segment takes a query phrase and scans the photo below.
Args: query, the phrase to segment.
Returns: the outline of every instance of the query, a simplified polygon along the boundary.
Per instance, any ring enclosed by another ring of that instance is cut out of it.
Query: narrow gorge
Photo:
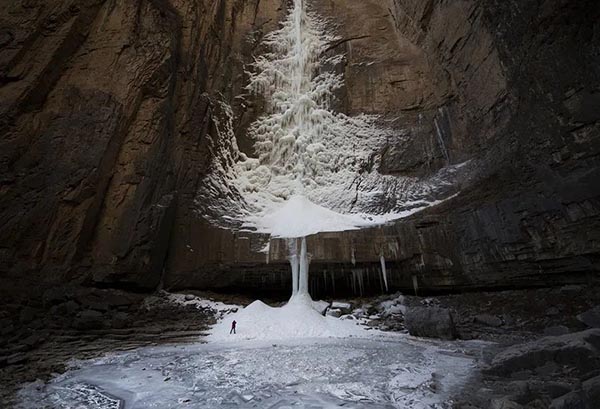
[[[9,386],[0,395],[1,407],[62,407],[108,408],[257,406],[280,405],[422,408],[597,408],[600,362],[600,55],[600,2],[589,0],[235,0],[7,0],[0,13],[0,381]],[[260,359],[248,371],[258,383],[235,378],[230,391],[222,391],[230,362],[239,362],[235,350],[251,346]],[[152,394],[131,384],[109,384],[106,379],[126,375],[137,381],[155,361],[164,375]],[[262,358],[295,367],[285,382],[277,379],[279,370],[259,366]],[[222,350],[212,345],[231,342],[230,321],[237,321],[243,343]],[[297,361],[302,347],[325,363]],[[259,343],[284,343],[283,350],[270,354]],[[331,372],[331,379],[314,378],[314,367]],[[205,369],[227,362],[216,379]],[[173,344],[192,348],[182,356],[170,349]],[[180,383],[160,394],[166,378]],[[92,360],[72,372],[72,360]],[[399,367],[386,367],[387,350]],[[111,353],[129,350],[138,355],[120,357]],[[443,339],[428,347],[423,337]],[[122,372],[131,358],[131,374]]]

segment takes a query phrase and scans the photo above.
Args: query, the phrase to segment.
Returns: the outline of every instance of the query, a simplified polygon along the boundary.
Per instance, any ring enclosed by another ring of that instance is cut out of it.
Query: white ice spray
[[[305,235],[326,231],[339,231],[368,226],[407,216],[437,203],[454,191],[452,181],[461,166],[449,167],[427,179],[378,173],[385,146],[401,146],[410,134],[384,125],[382,119],[371,115],[348,116],[334,111],[332,105],[336,92],[343,84],[343,78],[338,69],[345,56],[333,53],[337,39],[332,33],[326,20],[307,10],[306,0],[294,0],[287,17],[278,29],[266,35],[262,45],[269,51],[257,57],[249,73],[248,90],[265,100],[265,113],[250,126],[249,135],[255,142],[253,152],[248,155],[238,151],[232,126],[219,126],[220,140],[231,140],[231,147],[218,143],[214,148],[212,169],[201,185],[196,202],[200,213],[214,223],[226,227],[245,228],[282,237],[300,237],[296,230],[286,230],[287,224],[271,218],[272,214],[280,212],[296,198],[320,208],[320,219],[305,217],[314,223]],[[227,119],[222,123],[232,125],[231,111],[222,109]]]

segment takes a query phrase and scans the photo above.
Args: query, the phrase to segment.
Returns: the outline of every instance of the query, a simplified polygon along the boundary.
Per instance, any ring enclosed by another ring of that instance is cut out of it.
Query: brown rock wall
[[[287,9],[285,0],[131,0],[124,2],[93,0],[46,1],[10,0],[0,13],[0,272],[1,280],[76,280],[103,285],[153,289],[162,281],[168,287],[186,287],[285,291],[290,284],[284,242],[272,241],[267,265],[266,237],[211,228],[197,211],[198,192],[217,152],[228,148],[221,134],[229,118],[242,152],[253,151],[245,129],[263,111],[263,102],[247,94],[245,67],[260,50],[260,38],[275,28]],[[386,1],[314,0],[310,5],[329,20],[340,39],[331,49],[347,56],[342,68],[347,85],[339,92],[338,109],[351,114],[362,112],[377,114],[398,132],[381,153],[381,173],[424,177],[446,165],[471,160],[477,164],[474,177],[461,182],[461,194],[443,205],[389,226],[356,232],[311,236],[313,290],[355,289],[360,276],[371,290],[381,290],[380,255],[384,254],[392,288],[412,288],[414,275],[421,288],[435,290],[550,284],[595,279],[598,273],[600,218],[600,60],[597,2],[469,0],[390,0]],[[223,103],[232,106],[232,119]]]

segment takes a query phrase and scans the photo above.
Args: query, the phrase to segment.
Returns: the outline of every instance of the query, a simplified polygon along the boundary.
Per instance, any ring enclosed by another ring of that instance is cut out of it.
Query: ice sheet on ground
[[[260,341],[220,344],[202,344],[142,348],[87,361],[79,361],[76,367],[44,384],[37,382],[24,387],[20,392],[21,408],[48,407],[55,409],[80,408],[113,409],[115,397],[124,402],[127,409],[215,408],[219,407],[254,408],[372,408],[441,409],[450,407],[449,396],[467,382],[473,368],[473,360],[467,356],[448,352],[456,344],[430,341],[426,342],[401,337],[387,338],[378,336],[367,339],[306,339],[280,342]]]

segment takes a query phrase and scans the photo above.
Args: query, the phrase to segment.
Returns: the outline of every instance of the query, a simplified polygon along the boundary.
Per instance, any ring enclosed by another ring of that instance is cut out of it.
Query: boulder
[[[13,324],[12,325],[12,321],[8,320],[8,323],[0,326],[0,336],[7,336],[11,334],[15,331],[15,328]]]
[[[513,401],[508,398],[505,397],[503,398],[492,399],[490,407],[490,409],[521,409],[523,406]]]
[[[580,391],[574,391],[553,400],[552,401],[548,409],[587,409],[584,399]]]
[[[25,362],[29,359],[26,353],[16,353],[6,358],[6,363],[7,365],[11,365],[20,364]]]
[[[556,325],[558,326],[553,326],[545,328],[544,331],[544,335],[551,336],[559,336],[567,334],[571,333],[570,332],[569,328],[563,325]]]
[[[560,336],[552,336],[513,346],[496,355],[485,372],[495,375],[506,376],[524,371],[535,370],[539,368],[547,368],[547,364],[556,365],[562,367],[567,366],[580,373],[585,373],[600,367],[600,329],[589,330]]]
[[[75,301],[69,299],[69,301],[53,306],[50,311],[53,315],[66,316],[72,316],[76,314],[81,308]]]
[[[589,403],[594,403],[600,405],[600,376],[596,376],[583,382],[582,388],[586,399]]]
[[[415,336],[424,337],[446,339],[456,339],[456,330],[451,311],[449,309],[441,308],[417,307],[410,307],[406,309],[405,320],[405,325],[411,335]]]
[[[131,320],[131,319],[130,315],[124,312],[117,312],[111,321],[111,324],[112,328],[120,329],[125,328],[130,324]]]
[[[186,294],[184,297],[184,300],[187,301],[191,301],[195,300],[196,297],[194,295],[190,294]]]
[[[329,316],[337,318],[341,317],[342,313],[342,311],[338,309],[333,309],[331,308],[326,311],[326,315]]]
[[[487,314],[480,314],[476,316],[475,317],[475,322],[488,326],[493,327],[498,327],[502,325],[503,324],[502,320],[498,317],[493,315]]]
[[[338,302],[334,301],[331,306],[332,309],[336,309],[341,311],[343,315],[344,314],[350,314],[352,311],[352,305],[349,303],[342,302]]]
[[[597,306],[577,316],[577,319],[583,323],[587,326],[591,328],[600,328],[600,306]]]
[[[326,315],[325,314],[330,305],[328,302],[324,301],[313,301],[312,305],[313,309],[314,309],[322,315]]]
[[[47,307],[65,302],[73,298],[74,294],[72,289],[67,287],[55,287],[49,289],[45,291],[42,297],[43,305]]]
[[[73,322],[73,327],[77,329],[83,330],[90,329],[98,329],[103,327],[103,314],[97,311],[93,310],[84,310],[79,313],[75,318]]]
[[[30,307],[26,306],[20,312],[19,316],[19,320],[22,324],[26,324],[34,320],[37,314],[37,310],[34,309]]]
[[[583,382],[581,389],[570,392],[553,400],[549,408],[552,409],[595,409],[599,407],[600,403],[600,375]]]

